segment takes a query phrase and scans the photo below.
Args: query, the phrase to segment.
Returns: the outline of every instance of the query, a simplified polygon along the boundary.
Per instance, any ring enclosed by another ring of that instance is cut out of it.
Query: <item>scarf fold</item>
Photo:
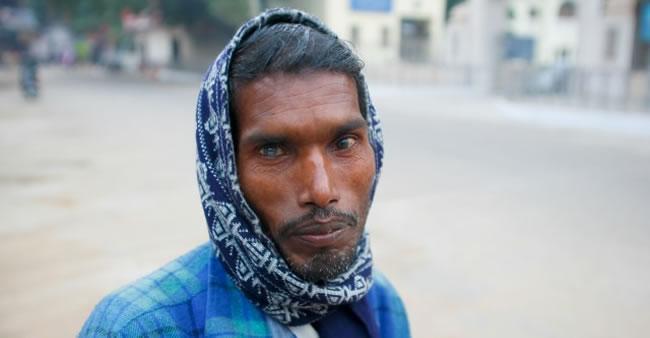
[[[322,285],[317,285],[301,278],[292,271],[272,240],[262,230],[260,220],[243,196],[239,184],[229,110],[228,83],[228,69],[234,51],[243,40],[259,28],[279,23],[289,23],[305,25],[329,35],[336,36],[315,18],[297,10],[287,9],[272,9],[244,23],[205,74],[199,93],[196,111],[197,175],[201,200],[208,226],[210,238],[218,258],[235,283],[249,299],[271,317],[286,325],[300,325],[313,322],[325,316],[334,306],[358,301],[366,295],[372,285],[372,258],[367,233],[364,233],[357,247],[355,260],[347,271]],[[365,98],[370,142],[375,154],[376,174],[372,189],[373,196],[382,163],[383,152],[381,128],[374,108],[370,102],[365,81],[361,81]]]

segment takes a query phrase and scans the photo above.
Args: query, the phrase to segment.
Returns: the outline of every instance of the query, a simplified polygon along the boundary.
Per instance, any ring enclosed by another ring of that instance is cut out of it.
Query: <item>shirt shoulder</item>
[[[167,264],[151,274],[113,292],[99,302],[84,324],[78,337],[105,337],[160,336],[178,337],[195,336],[203,330],[205,314],[205,299],[207,291],[207,277],[208,263],[213,254],[212,248],[209,244],[205,244]]]
[[[410,337],[410,332],[408,318],[406,310],[400,296],[387,278],[382,273],[375,269],[373,272],[373,278],[374,282],[372,287],[367,296],[371,308],[375,314],[377,319],[378,327],[382,337]]]

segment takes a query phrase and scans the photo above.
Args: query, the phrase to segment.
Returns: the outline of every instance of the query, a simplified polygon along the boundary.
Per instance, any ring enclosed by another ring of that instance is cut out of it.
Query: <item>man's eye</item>
[[[357,141],[356,139],[350,136],[342,138],[341,139],[337,141],[336,145],[337,149],[342,150],[348,149],[355,145]]]
[[[284,154],[284,151],[280,145],[276,144],[269,144],[262,146],[259,150],[259,154],[265,157],[269,157],[271,158],[280,156]]]

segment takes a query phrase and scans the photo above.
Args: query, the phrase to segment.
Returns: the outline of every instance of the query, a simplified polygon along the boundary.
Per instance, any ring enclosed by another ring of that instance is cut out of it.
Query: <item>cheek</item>
[[[345,177],[345,181],[348,182],[347,189],[350,194],[349,198],[360,204],[364,204],[368,202],[371,189],[375,174],[374,153],[371,147],[368,145],[366,149],[343,167],[343,172],[342,176]],[[360,208],[365,207],[364,205],[359,205]]]
[[[243,194],[247,201],[261,218],[263,223],[268,226],[273,230],[273,226],[284,221],[283,216],[283,211],[287,208],[285,204],[291,200],[291,194],[290,185],[286,184],[286,173],[278,172],[271,174],[257,170],[253,168],[242,166],[239,170],[240,183]]]

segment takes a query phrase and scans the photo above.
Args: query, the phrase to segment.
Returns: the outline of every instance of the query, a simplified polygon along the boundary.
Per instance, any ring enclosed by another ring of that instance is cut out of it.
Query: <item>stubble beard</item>
[[[283,255],[292,271],[305,280],[312,283],[321,284],[334,279],[347,271],[355,261],[357,257],[357,251],[359,244],[362,239],[368,214],[370,207],[370,200],[368,200],[360,215],[348,214],[356,219],[351,229],[356,232],[354,240],[349,244],[341,248],[334,249],[326,248],[318,252],[306,261],[297,262],[284,252]],[[322,212],[328,212],[321,209]]]
[[[293,272],[309,282],[316,283],[323,283],[333,279],[347,271],[356,259],[358,244],[361,238],[362,231],[361,230],[353,244],[340,249],[325,249],[317,253],[306,261],[299,263],[291,259],[287,259],[289,265]]]

